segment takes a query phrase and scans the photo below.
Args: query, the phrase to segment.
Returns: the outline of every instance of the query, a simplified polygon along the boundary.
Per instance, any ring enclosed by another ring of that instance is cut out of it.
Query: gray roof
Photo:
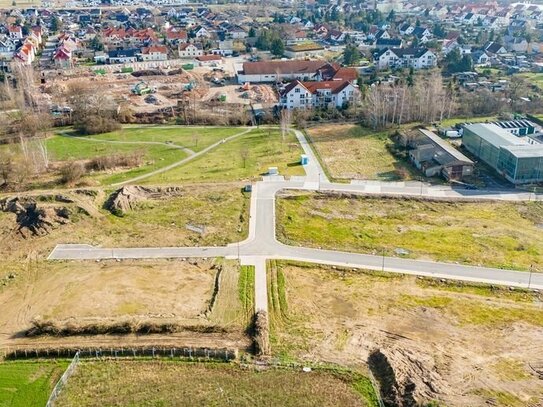
[[[446,141],[444,140],[434,133],[428,130],[420,129],[420,132],[430,139],[433,143],[437,145],[443,150],[457,161],[472,164],[474,163],[471,160],[459,151]],[[442,158],[440,158],[440,162],[445,160]]]
[[[498,126],[494,124],[482,123],[478,123],[465,126],[465,130],[466,129],[474,133],[489,143],[497,147],[502,146],[510,146],[525,145],[528,143],[526,141],[512,134]]]
[[[529,144],[519,146],[506,146],[502,148],[507,150],[514,156],[518,158],[543,158],[543,144],[535,144],[537,145]]]

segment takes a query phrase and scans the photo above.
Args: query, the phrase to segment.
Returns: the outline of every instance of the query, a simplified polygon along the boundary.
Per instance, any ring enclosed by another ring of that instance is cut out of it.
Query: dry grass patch
[[[404,162],[395,157],[388,148],[393,145],[388,132],[378,132],[353,124],[327,124],[309,128],[307,132],[323,163],[332,178],[341,179],[361,179],[400,180],[410,179],[411,168]]]
[[[277,356],[287,359],[330,362],[352,366],[364,366],[373,349],[380,349],[388,358],[398,382],[410,380],[415,384],[415,397],[421,403],[439,399],[440,405],[452,406],[483,405],[491,399],[490,392],[509,394],[526,404],[543,397],[539,377],[529,366],[542,361],[538,344],[543,339],[542,300],[531,293],[531,302],[502,297],[493,297],[466,292],[448,292],[435,287],[421,287],[414,277],[357,271],[337,270],[325,267],[279,263],[277,267],[284,277],[284,288],[275,291],[281,293],[288,305],[288,309],[270,307],[272,326],[272,349]],[[481,312],[485,315],[485,319],[473,317]],[[505,406],[509,404],[499,400],[495,405]]]
[[[75,336],[83,334],[173,333],[186,331],[218,333],[231,332],[241,337],[249,321],[238,295],[239,270],[235,262],[203,260],[186,261],[176,260],[154,260],[150,261],[96,262],[37,262],[29,264],[6,286],[0,290],[0,307],[3,311],[0,320],[0,345],[31,341],[14,335],[27,330],[33,326],[34,335]]]
[[[100,405],[206,406],[219,405],[246,406],[338,406],[366,406],[353,387],[352,379],[347,376],[317,371],[306,373],[300,371],[278,370],[273,369],[261,371],[240,368],[230,364],[198,364],[161,361],[111,361],[87,362],[81,364],[56,403],[59,407],[76,405],[81,407]],[[92,389],[92,391],[82,391],[82,389]]]

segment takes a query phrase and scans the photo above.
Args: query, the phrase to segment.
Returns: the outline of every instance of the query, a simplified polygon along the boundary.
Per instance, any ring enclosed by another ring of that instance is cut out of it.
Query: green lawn
[[[457,124],[466,122],[477,123],[493,121],[497,121],[499,120],[497,116],[482,116],[478,117],[460,117],[448,119],[446,119],[440,122],[441,127],[451,127]]]
[[[289,244],[299,244],[330,249],[379,254],[396,255],[396,248],[409,251],[408,257],[525,270],[534,265],[536,271],[543,271],[543,202],[517,203],[500,202],[474,203],[457,203],[410,200],[367,198],[347,198],[336,195],[328,196],[300,193],[287,198],[279,199],[277,203],[277,222],[278,238]]]
[[[541,89],[543,89],[543,73],[522,73],[517,75],[521,77],[528,80],[531,84],[535,84],[536,85]]]
[[[267,171],[269,166],[277,166],[281,175],[304,175],[303,167],[299,165],[300,156],[303,152],[294,134],[290,133],[283,143],[278,129],[255,129],[248,133],[222,145],[193,161],[164,173],[148,178],[144,182],[150,184],[184,182],[222,182],[250,180],[258,177]],[[245,154],[246,159],[241,158]]]
[[[0,407],[21,407],[44,406],[45,405],[54,386],[68,365],[68,361],[44,361],[40,362],[26,361],[9,361],[5,362],[0,362]]]
[[[234,135],[243,131],[243,128],[233,127],[197,127],[175,126],[128,126],[119,131],[92,136],[92,138],[103,140],[126,141],[165,142],[170,142],[190,149],[197,152],[227,137]]]
[[[80,365],[57,401],[56,407],[73,406],[83,407],[90,406],[278,406],[284,407],[295,406],[368,406],[364,399],[367,379],[358,375],[346,372],[326,371],[314,371],[306,374],[298,370],[274,369],[259,371],[250,368],[242,369],[232,364],[204,364],[158,360],[154,361],[134,360],[133,361],[83,361]]]

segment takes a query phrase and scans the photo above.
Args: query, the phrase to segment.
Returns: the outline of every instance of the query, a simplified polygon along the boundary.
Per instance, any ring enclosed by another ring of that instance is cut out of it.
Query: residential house
[[[188,43],[183,43],[179,44],[178,49],[179,58],[183,59],[188,58],[195,58],[203,55],[203,51],[201,48],[194,44]]]
[[[418,69],[431,68],[437,66],[437,57],[433,52],[426,48],[397,48],[391,49],[387,48],[377,52],[374,56],[374,60],[378,69],[401,68],[411,68]]]
[[[143,61],[163,61],[168,59],[168,48],[163,45],[155,45],[151,46],[142,48],[139,58]]]
[[[0,34],[0,59],[9,60],[11,60],[16,49],[17,48],[15,40],[10,37],[11,36]]]
[[[416,27],[408,23],[403,23],[405,24],[400,25],[399,30],[400,35],[403,36],[407,36],[412,34]]]
[[[21,26],[17,25],[12,25],[8,27],[9,37],[15,40],[19,40],[23,39],[23,31]]]
[[[174,46],[182,43],[186,43],[188,40],[188,35],[186,31],[178,27],[171,27],[166,31],[165,36],[166,42],[170,45]]]
[[[211,33],[204,27],[200,25],[198,26],[197,26],[192,30],[192,34],[193,34],[195,38],[211,38]]]
[[[354,102],[358,96],[358,90],[353,84],[348,81],[328,81],[302,82],[298,80],[294,80],[283,89],[280,93],[280,101],[279,105],[283,108],[291,109],[306,108],[341,108],[350,103]]]
[[[277,82],[287,80],[293,80],[297,79],[303,81],[318,80],[323,81],[338,80],[346,80],[355,82],[357,77],[356,69],[350,68],[342,68],[338,65],[316,60],[291,60],[287,61],[271,61],[249,62],[243,63],[242,69],[237,72],[238,83],[242,84],[246,82],[255,83]]]
[[[473,59],[473,64],[476,66],[490,66],[491,62],[491,58],[487,53],[486,51],[482,50],[478,50],[471,53],[472,61]]]
[[[198,56],[195,59],[201,67],[202,66],[213,66],[219,64],[223,62],[222,56],[209,54],[210,55],[206,55]]]
[[[431,31],[427,28],[423,27],[416,27],[413,32],[412,35],[417,39],[420,44],[425,44],[425,43],[430,41],[433,37],[433,35]]]
[[[506,54],[507,52],[506,48],[502,45],[496,42],[489,42],[484,45],[483,50],[487,52],[490,55],[497,55]]]
[[[108,62],[111,64],[115,64],[132,63],[137,61],[138,57],[139,49],[123,49],[119,50],[113,50],[108,52]]]
[[[382,38],[378,38],[375,43],[375,47],[376,49],[395,48],[402,48],[402,41],[401,39],[393,38],[388,39]]]

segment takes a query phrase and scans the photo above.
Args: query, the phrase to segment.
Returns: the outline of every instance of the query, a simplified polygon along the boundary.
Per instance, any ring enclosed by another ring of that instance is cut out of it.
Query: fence
[[[64,387],[66,383],[73,373],[78,364],[80,359],[79,356],[79,352],[77,352],[74,357],[72,361],[59,380],[55,386],[47,402],[46,407],[52,407],[55,401]]]
[[[86,348],[76,349],[70,348],[48,349],[17,349],[6,352],[4,356],[7,359],[53,358],[65,358],[77,356],[79,358],[111,358],[134,357],[151,357],[186,358],[190,360],[205,361],[218,361],[220,360],[229,361],[237,359],[239,355],[238,349],[220,348],[184,347],[177,348],[153,346],[155,347],[104,348]]]

